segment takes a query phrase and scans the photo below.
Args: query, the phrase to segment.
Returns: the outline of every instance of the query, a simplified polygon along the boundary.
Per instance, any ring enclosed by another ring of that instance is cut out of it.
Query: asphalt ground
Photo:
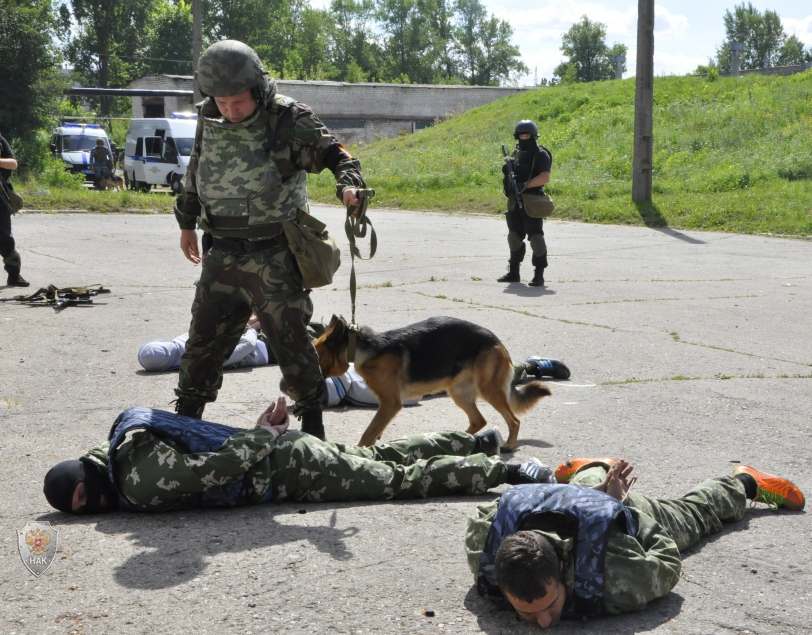
[[[42,495],[42,477],[53,463],[75,457],[105,437],[116,414],[133,405],[170,409],[175,374],[146,374],[136,365],[138,346],[153,338],[169,339],[187,330],[197,269],[181,256],[175,219],[166,215],[18,215],[13,222],[26,276],[35,286],[104,284],[114,291],[88,307],[62,310],[0,303],[0,483],[0,633],[64,633],[528,633],[537,629],[493,608],[475,593],[462,549],[465,520],[476,504],[499,495],[385,503],[268,505],[227,511],[203,510],[152,516],[118,513],[97,517],[71,517],[52,511]],[[555,394],[523,417],[516,460],[536,457],[553,466],[568,457],[591,455],[624,457],[636,464],[640,491],[654,496],[678,496],[706,477],[729,474],[738,461],[789,477],[808,494],[812,491],[812,433],[811,242],[760,237],[554,222],[546,223],[550,258],[546,288],[497,284],[508,260],[504,222],[498,218],[375,210],[372,214],[380,245],[375,259],[358,264],[358,321],[381,331],[435,315],[454,315],[493,329],[516,359],[536,353],[564,360],[573,371],[570,381],[550,381]],[[806,513],[773,512],[761,506],[685,555],[683,579],[671,593],[641,613],[561,624],[558,633],[808,633],[812,628],[812,529]],[[278,368],[265,367],[228,372],[219,400],[207,409],[207,418],[245,427],[277,393]],[[445,397],[434,397],[400,413],[383,437],[466,427],[466,416]],[[39,580],[26,571],[18,555],[16,530],[30,520],[50,521],[59,532],[59,555]],[[347,251],[335,284],[313,293],[317,317],[350,316]],[[327,410],[325,420],[329,440],[356,443],[373,414],[369,409]],[[342,209],[316,208],[343,244]],[[483,403],[483,414],[507,433],[496,413]],[[0,287],[3,299],[20,292]]]

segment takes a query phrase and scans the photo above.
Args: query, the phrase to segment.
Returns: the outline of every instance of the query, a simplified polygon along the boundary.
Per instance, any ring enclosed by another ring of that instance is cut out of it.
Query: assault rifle
[[[88,287],[78,287],[58,288],[53,285],[47,287],[41,288],[34,293],[26,296],[23,295],[0,299],[1,302],[14,301],[35,306],[53,306],[54,310],[59,311],[68,306],[92,305],[94,296],[111,293],[110,289],[105,288],[101,285],[92,285]]]
[[[501,143],[501,147],[507,169],[507,175],[509,183],[517,201],[517,208],[522,211],[524,211],[524,206],[521,194],[515,177],[515,173],[513,167],[513,162],[509,156],[505,145]]]

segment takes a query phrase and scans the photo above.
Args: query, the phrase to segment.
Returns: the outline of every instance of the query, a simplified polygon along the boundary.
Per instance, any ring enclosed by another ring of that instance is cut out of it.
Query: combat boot
[[[499,431],[495,428],[490,428],[486,430],[479,432],[475,435],[475,453],[483,453],[487,456],[500,456],[500,449],[503,444],[503,440]]]
[[[177,414],[195,419],[201,419],[205,408],[206,403],[185,397],[179,397],[175,403],[175,411]]]
[[[535,287],[540,286],[544,286],[544,267],[536,267],[535,269],[534,276],[527,286]]]
[[[325,442],[326,438],[322,416],[322,408],[318,408],[304,412],[301,417],[301,431],[315,437]]]
[[[9,273],[7,280],[7,286],[20,287],[29,287],[30,283],[23,278],[19,273]]]
[[[517,282],[521,282],[520,275],[520,262],[515,262],[509,261],[509,268],[507,273],[501,277],[497,279],[497,282],[510,283]]]

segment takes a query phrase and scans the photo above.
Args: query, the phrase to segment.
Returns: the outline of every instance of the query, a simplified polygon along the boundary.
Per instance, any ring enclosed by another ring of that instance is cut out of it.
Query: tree
[[[479,85],[495,85],[510,82],[515,75],[529,73],[529,69],[519,58],[520,53],[518,47],[512,44],[513,29],[510,24],[491,15],[480,28],[480,42],[482,50],[481,62],[475,83]]]
[[[735,5],[733,12],[726,10],[724,18],[726,39],[717,49],[717,66],[721,72],[731,72],[731,63],[730,42],[742,43],[745,47],[741,54],[739,66],[743,69],[763,68],[767,59],[767,65],[772,66],[777,65],[786,37],[780,18],[775,11],[767,10],[762,14],[749,2]]]
[[[369,81],[382,81],[382,52],[378,43],[374,37],[374,5],[372,0],[332,0],[329,11],[332,24],[328,28],[331,42],[328,55],[336,74],[335,79],[351,81],[363,75]],[[352,64],[352,79],[347,75]]]
[[[807,60],[807,54],[804,50],[804,44],[797,36],[793,34],[786,39],[779,52],[777,65],[781,66],[800,65]]]
[[[435,68],[436,56],[432,43],[432,33],[427,19],[426,4],[432,0],[378,0],[376,15],[381,30],[385,33],[382,47],[385,58],[385,73],[390,78],[398,78],[407,77],[411,83],[432,83],[436,77]]]
[[[146,25],[155,0],[129,0],[122,2],[115,0],[71,0],[60,5],[59,12],[62,31],[66,36],[65,55],[84,79],[87,85],[105,88],[112,85],[120,87],[141,73],[129,71],[131,66],[140,70],[140,59],[138,53],[145,41]],[[102,116],[109,116],[111,100],[102,97],[100,111]]]
[[[480,0],[456,0],[455,9],[457,16],[455,35],[457,42],[457,48],[461,63],[462,74],[469,79],[470,83],[474,84],[482,61],[483,53],[480,47],[480,27],[485,21],[487,17],[487,12]]]
[[[192,71],[193,41],[193,21],[191,0],[177,0],[173,3],[166,0],[157,0],[149,13],[147,31],[146,46],[144,50],[145,66],[151,73],[160,74],[190,75]]]
[[[607,80],[614,78],[614,71],[611,58],[615,51],[626,50],[624,45],[616,44],[610,50],[605,41],[606,31],[606,24],[592,21],[584,14],[580,22],[576,23],[563,35],[560,50],[568,59],[559,64],[554,71],[554,76],[563,79],[572,63],[576,70],[576,81],[582,82]]]
[[[55,115],[66,83],[59,73],[61,58],[53,42],[56,35],[56,23],[49,0],[32,0],[23,3],[16,0],[0,0],[0,58],[3,62],[0,66],[0,81],[3,102],[6,107],[0,108],[0,132],[11,141],[22,167],[30,169],[38,168],[43,158],[45,149],[37,133],[49,126],[51,116]]]

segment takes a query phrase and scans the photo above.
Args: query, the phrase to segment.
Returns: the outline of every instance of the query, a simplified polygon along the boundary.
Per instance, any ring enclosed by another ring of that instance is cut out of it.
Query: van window
[[[96,147],[96,139],[100,137],[81,135],[63,135],[62,140],[62,150],[65,152],[71,152],[90,151]]]
[[[194,140],[193,138],[175,138],[174,141],[179,155],[184,156],[190,156],[193,148]]]
[[[143,138],[138,137],[136,145],[135,156],[139,157],[143,156]]]
[[[145,156],[158,159],[162,158],[163,146],[163,140],[159,137],[149,137],[144,139],[145,152]]]

